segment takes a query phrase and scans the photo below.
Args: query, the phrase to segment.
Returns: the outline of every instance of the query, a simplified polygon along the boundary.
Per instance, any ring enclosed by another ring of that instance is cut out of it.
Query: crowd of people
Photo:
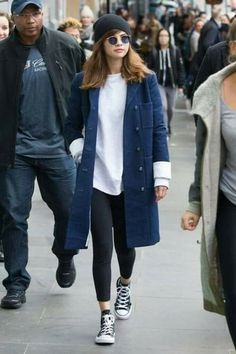
[[[125,9],[119,9],[116,14],[106,14],[97,19],[87,4],[81,9],[80,20],[71,17],[63,20],[54,31],[43,25],[43,6],[41,1],[12,0],[11,15],[0,13],[0,75],[2,79],[0,86],[0,261],[4,261],[7,277],[2,281],[7,293],[0,302],[3,309],[19,309],[26,301],[26,292],[32,279],[27,270],[28,256],[28,218],[30,214],[35,180],[37,179],[42,198],[53,213],[54,223],[52,251],[58,260],[56,279],[59,286],[65,288],[72,286],[77,276],[73,258],[80,249],[87,248],[88,235],[91,230],[93,253],[92,268],[96,295],[101,315],[99,331],[95,338],[96,344],[113,344],[115,340],[115,319],[126,320],[132,313],[131,280],[135,259],[135,247],[154,246],[159,240],[158,204],[167,194],[171,173],[168,149],[168,138],[171,134],[177,91],[193,101],[193,112],[196,124],[196,163],[193,183],[189,192],[189,205],[181,220],[183,229],[195,230],[201,216],[203,220],[202,253],[202,281],[205,309],[225,315],[233,342],[236,348],[236,288],[235,281],[236,265],[235,258],[236,250],[234,222],[236,218],[236,171],[235,136],[236,108],[234,94],[236,87],[236,20],[223,13],[220,5],[214,5],[209,20],[205,13],[191,8],[178,8],[171,14],[166,10],[157,18],[153,13],[136,21]],[[113,249],[113,238],[120,274],[116,282],[117,293],[113,312],[111,308],[111,260]]]
[[[171,122],[173,115],[177,94],[184,94],[187,100],[187,105],[191,101],[194,92],[198,85],[196,83],[197,76],[207,49],[218,43],[226,42],[229,35],[230,25],[234,18],[234,13],[230,16],[222,11],[221,5],[213,5],[211,15],[208,19],[206,12],[195,9],[189,6],[185,7],[179,7],[171,12],[166,8],[162,9],[158,17],[151,13],[147,16],[140,16],[137,21],[127,10],[120,8],[115,12],[127,21],[130,27],[132,35],[132,47],[137,51],[144,61],[146,65],[156,73],[159,81],[159,86],[161,91],[165,122],[169,137],[171,134]],[[86,4],[81,11],[80,20],[70,18],[66,19],[59,25],[58,29],[72,34],[75,30],[77,38],[84,51],[87,59],[91,54],[93,46],[93,30],[94,14]]]

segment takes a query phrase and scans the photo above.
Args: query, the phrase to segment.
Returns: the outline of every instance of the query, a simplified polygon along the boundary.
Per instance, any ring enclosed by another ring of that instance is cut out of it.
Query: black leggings
[[[114,231],[114,242],[118,260],[120,272],[120,275],[126,279],[130,278],[131,276],[135,259],[135,248],[127,248],[126,243],[125,217],[124,212],[124,197],[123,193],[118,196],[109,195],[95,189],[93,189],[91,208],[91,229],[93,244],[93,277],[98,301],[110,301],[111,275],[111,263],[113,247],[112,226]]]
[[[2,236],[2,232],[3,222],[2,210],[0,208],[0,252],[3,252],[3,248],[1,236]]]
[[[236,205],[232,204],[221,192],[219,198],[218,212],[217,216],[216,229],[217,241],[218,239],[219,256],[225,299],[225,306],[226,318],[229,329],[235,347],[236,349]]]

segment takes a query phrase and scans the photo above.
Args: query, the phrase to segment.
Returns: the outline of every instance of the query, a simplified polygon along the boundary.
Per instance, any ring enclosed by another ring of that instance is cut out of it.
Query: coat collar
[[[127,86],[127,91],[126,106],[126,110],[132,101],[134,97],[139,86],[139,83],[135,82],[131,83],[130,81]]]
[[[21,57],[22,56],[22,52],[28,52],[29,51],[31,46],[26,46],[20,42],[19,35],[17,29],[15,28],[13,32],[9,38],[9,42],[10,42],[17,56]],[[42,52],[43,51],[46,49],[47,42],[46,44],[46,33],[49,31],[43,26],[42,28],[40,37],[35,41],[34,45],[38,46]]]
[[[98,103],[100,88],[93,88],[95,89],[91,89],[87,92],[89,92],[90,106],[93,111],[94,107],[98,112]]]

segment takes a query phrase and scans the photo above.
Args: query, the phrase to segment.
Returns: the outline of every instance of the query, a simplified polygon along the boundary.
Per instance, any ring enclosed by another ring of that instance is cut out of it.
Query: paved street
[[[194,160],[194,125],[191,117],[183,109],[183,105],[180,101],[173,124],[173,134],[169,141],[171,156],[173,177],[170,190],[166,199],[160,203],[161,231],[161,242],[155,246],[137,250],[137,259],[132,282],[133,313],[129,321],[116,321],[116,344],[112,346],[95,346],[94,339],[99,327],[99,312],[96,302],[91,273],[91,249],[82,251],[76,258],[77,276],[75,284],[70,289],[60,289],[56,282],[55,275],[57,260],[50,250],[52,242],[52,215],[40,198],[36,189],[29,227],[30,257],[28,268],[33,280],[27,293],[27,303],[19,310],[0,310],[0,354],[105,354],[109,353],[128,354],[229,354],[233,348],[226,326],[224,317],[209,313],[202,309],[202,299],[200,283],[199,249],[200,228],[194,233],[183,232],[180,228],[180,217],[186,206],[188,188],[192,179]],[[113,287],[113,298],[115,294],[115,282],[118,275],[118,269],[114,256]],[[4,266],[0,263],[0,274],[1,280],[5,275]],[[6,292],[0,284],[0,292],[1,298]]]

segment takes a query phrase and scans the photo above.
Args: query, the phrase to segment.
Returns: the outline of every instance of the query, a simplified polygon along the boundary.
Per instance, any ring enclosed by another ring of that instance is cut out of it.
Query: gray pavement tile
[[[39,294],[48,294],[52,288],[53,284],[55,280],[55,271],[54,269],[46,268],[33,268],[29,267],[28,270],[32,277],[31,279],[30,290],[30,294],[28,290],[27,293],[27,298],[36,293]]]
[[[202,308],[201,300],[190,299],[172,298],[144,297],[140,296],[135,298],[135,308],[133,316],[134,323],[133,326],[138,327],[142,327],[144,322],[146,328],[174,330],[204,330],[221,330],[226,333],[227,329],[224,317],[213,314],[207,314]],[[152,313],[152,321],[149,321],[150,317]]]
[[[5,342],[7,343],[0,343],[0,354],[26,354],[27,344],[11,343]]]
[[[82,324],[78,318],[67,319],[63,318],[53,318],[49,319],[42,319],[36,326],[32,326],[30,333],[25,333],[25,339],[28,343],[33,344],[40,343],[38,344],[62,345],[68,344],[72,346],[77,346],[79,342],[79,344],[85,346],[94,343],[95,334],[97,333],[97,327],[94,320],[86,323],[86,326]]]
[[[65,345],[59,344],[61,345],[55,344],[31,344],[29,345],[25,354],[96,354],[113,353],[114,348],[110,347],[99,347],[95,345],[82,345],[78,343],[79,344],[73,345]]]
[[[67,296],[63,294],[54,294],[49,297],[47,302],[42,320],[52,319],[56,320],[61,320],[65,319],[70,321],[70,319],[76,320],[79,324],[84,323],[85,325],[89,325],[90,321],[94,318],[95,314],[99,315],[99,313],[95,299],[95,295],[89,298],[76,295],[71,295]],[[87,308],[88,312],[87,316],[84,316],[85,308]]]
[[[155,297],[172,299],[170,298],[176,298],[201,299],[201,290],[200,279],[193,278],[191,273],[189,273],[189,276],[185,270],[185,275],[183,275],[183,271],[184,271],[182,267],[169,270],[169,268],[164,265],[158,265],[158,271],[151,270],[146,267],[142,270],[141,276],[145,278],[145,282],[143,281],[137,284],[136,288],[139,295],[146,297],[150,296]],[[144,283],[148,283],[149,285],[147,288]],[[168,283],[166,279],[168,273]]]
[[[116,343],[122,340],[124,344],[118,343],[124,348],[126,344],[127,354],[131,349],[131,353],[156,353],[161,354],[164,350],[173,354],[177,352],[184,353],[182,352],[190,353],[205,350],[211,351],[214,354],[218,350],[222,354],[228,350],[233,348],[228,336],[227,336],[224,331],[218,330],[194,330],[182,329],[184,330],[171,329],[167,330],[166,328],[158,329],[146,327],[146,322],[143,322],[142,332],[140,332],[140,328],[136,327],[132,327],[132,329],[128,330],[123,327],[117,330],[117,334]]]

